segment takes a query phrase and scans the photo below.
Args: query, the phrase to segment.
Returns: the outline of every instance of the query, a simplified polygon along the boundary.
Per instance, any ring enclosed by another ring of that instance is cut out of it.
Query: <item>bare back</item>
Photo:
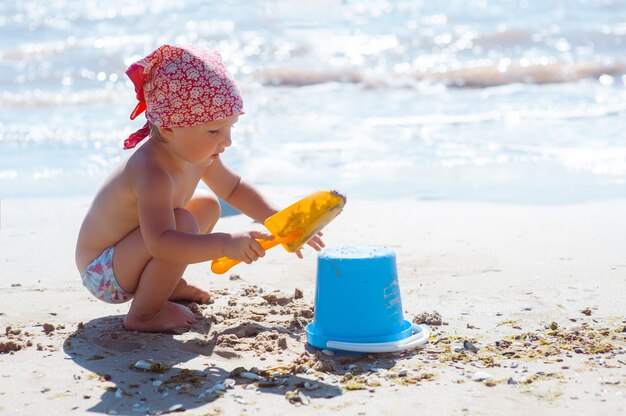
[[[136,183],[136,175],[145,174],[146,165],[164,172],[175,182],[174,187],[175,191],[172,196],[172,204],[174,208],[184,207],[192,196],[204,172],[203,167],[189,166],[185,171],[173,173],[156,153],[153,143],[148,141],[111,173],[97,193],[92,204],[87,213],[80,230],[78,238],[75,257],[77,266],[80,272],[106,249],[116,244],[131,232],[139,227],[139,219]]]

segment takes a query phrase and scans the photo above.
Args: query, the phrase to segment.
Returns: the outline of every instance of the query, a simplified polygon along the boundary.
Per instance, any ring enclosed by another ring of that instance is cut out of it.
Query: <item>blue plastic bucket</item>
[[[375,246],[344,246],[325,250],[318,255],[314,321],[307,326],[307,339],[310,344],[318,348],[345,349],[353,351],[371,351],[370,347],[375,345],[374,352],[392,351],[416,346],[415,342],[423,344],[426,333],[422,328],[403,319],[401,296],[397,274],[395,253],[387,248]],[[419,340],[414,336],[416,332],[421,334]]]

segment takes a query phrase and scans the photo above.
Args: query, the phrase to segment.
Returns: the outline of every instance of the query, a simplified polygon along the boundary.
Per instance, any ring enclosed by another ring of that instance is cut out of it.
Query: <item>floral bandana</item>
[[[163,45],[143,59],[131,65],[125,72],[134,84],[137,98],[139,102],[129,117],[133,120],[145,110],[147,120],[159,127],[187,127],[220,119],[243,113],[243,102],[238,88],[222,62],[219,53],[196,46],[183,47]],[[147,122],[143,128],[132,134],[124,141],[124,149],[131,149],[150,134]]]

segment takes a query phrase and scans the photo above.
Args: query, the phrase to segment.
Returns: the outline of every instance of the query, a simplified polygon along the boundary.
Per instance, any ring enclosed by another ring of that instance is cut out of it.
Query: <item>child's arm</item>
[[[139,168],[144,171],[136,176],[134,186],[136,195],[140,227],[145,244],[154,258],[172,263],[191,264],[225,256],[248,263],[263,255],[264,251],[256,239],[267,239],[272,237],[268,234],[254,231],[236,234],[217,233],[205,234],[196,234],[183,232],[176,229],[176,221],[174,212],[173,199],[175,189],[173,179],[165,172],[157,168],[144,165]]]
[[[250,184],[246,182],[237,174],[224,165],[218,157],[205,171],[202,179],[217,195],[229,204],[246,215],[255,220],[262,223],[270,216],[279,211]]]
[[[225,166],[219,158],[205,170],[202,179],[218,196],[237,209],[257,221],[262,223],[270,216],[279,211],[272,205],[251,185],[242,180],[240,176]],[[313,237],[306,243],[317,251],[320,251],[325,245],[321,238],[322,234],[321,232]],[[296,254],[299,258],[303,258],[301,250],[297,250]]]

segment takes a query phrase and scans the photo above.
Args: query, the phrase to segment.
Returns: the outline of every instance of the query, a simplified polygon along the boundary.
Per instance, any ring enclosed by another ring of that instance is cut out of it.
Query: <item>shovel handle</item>
[[[231,268],[241,262],[241,260],[234,260],[228,257],[223,257],[212,260],[211,269],[213,273],[218,274],[222,274],[226,272]],[[280,238],[276,237],[272,240],[257,240],[265,251],[280,244],[285,242],[286,238]]]

